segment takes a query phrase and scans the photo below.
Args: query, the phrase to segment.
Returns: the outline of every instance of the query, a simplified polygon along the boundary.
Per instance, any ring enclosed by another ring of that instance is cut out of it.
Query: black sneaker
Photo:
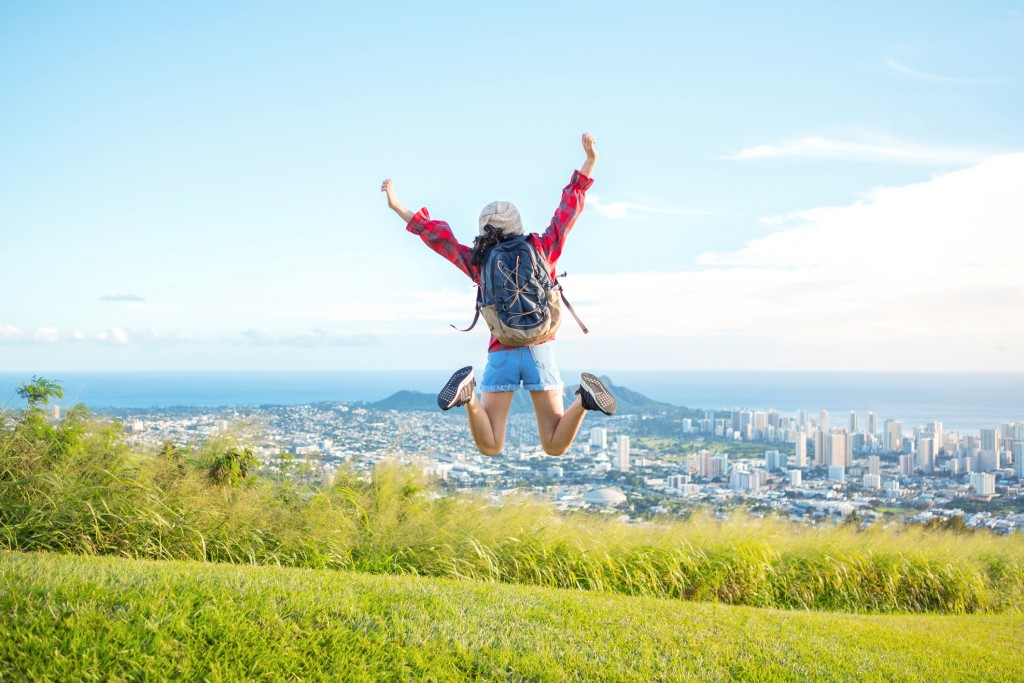
[[[608,415],[614,414],[616,407],[616,400],[604,385],[598,377],[588,373],[582,373],[580,385],[576,392],[581,398],[583,407],[587,410],[596,410]]]
[[[437,400],[439,407],[446,411],[452,408],[462,406],[471,401],[474,395],[475,383],[472,366],[467,366],[456,371],[439,393]]]

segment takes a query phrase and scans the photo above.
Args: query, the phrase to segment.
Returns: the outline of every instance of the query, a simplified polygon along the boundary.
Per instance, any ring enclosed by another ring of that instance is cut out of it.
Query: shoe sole
[[[452,408],[465,385],[468,381],[472,381],[471,377],[473,368],[471,366],[467,366],[456,371],[451,377],[439,393],[437,399],[439,408],[446,411]]]
[[[581,378],[581,387],[584,391],[588,392],[598,406],[600,411],[607,415],[612,415],[615,411],[617,407],[616,400],[600,380],[600,379],[589,373],[582,373]]]

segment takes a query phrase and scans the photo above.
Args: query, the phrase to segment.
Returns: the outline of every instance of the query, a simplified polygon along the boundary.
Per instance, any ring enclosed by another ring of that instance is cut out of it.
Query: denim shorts
[[[507,392],[517,390],[521,384],[526,390],[533,391],[563,390],[563,385],[555,359],[553,342],[488,353],[488,359],[479,388],[480,392]]]

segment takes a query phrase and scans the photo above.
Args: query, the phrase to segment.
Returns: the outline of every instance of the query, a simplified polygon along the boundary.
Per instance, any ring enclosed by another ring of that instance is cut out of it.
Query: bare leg
[[[543,449],[548,455],[557,456],[566,453],[572,444],[582,424],[586,412],[579,397],[563,412],[561,391],[530,391],[537,418],[538,430]]]
[[[465,405],[471,433],[478,449],[483,455],[496,456],[501,452],[504,442],[508,417],[515,392],[484,392]]]

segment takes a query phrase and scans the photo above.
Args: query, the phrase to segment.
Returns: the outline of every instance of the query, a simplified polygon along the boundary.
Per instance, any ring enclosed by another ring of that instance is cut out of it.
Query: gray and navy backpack
[[[537,344],[553,338],[561,323],[561,303],[564,302],[584,333],[589,332],[562,293],[561,284],[551,278],[549,263],[538,251],[532,241],[525,236],[518,236],[495,245],[484,254],[479,283],[475,318],[467,331],[473,328],[482,314],[495,338],[506,346],[525,346]]]

